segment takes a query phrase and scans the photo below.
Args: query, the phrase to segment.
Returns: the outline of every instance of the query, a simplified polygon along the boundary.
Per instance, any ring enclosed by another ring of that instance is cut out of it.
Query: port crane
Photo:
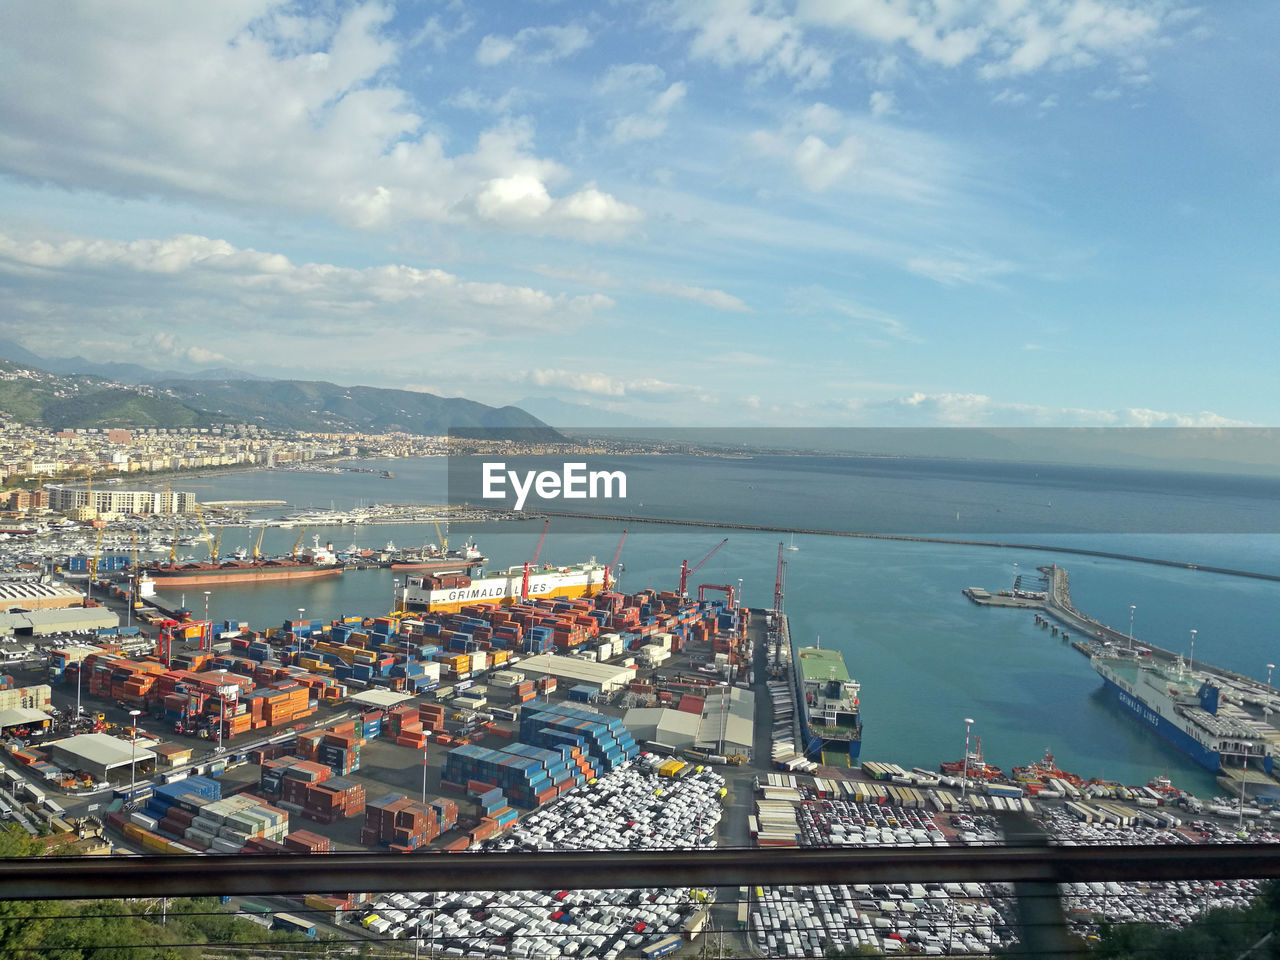
[[[173,645],[176,633],[195,627],[199,627],[201,631],[199,648],[202,653],[206,650],[206,644],[212,649],[212,621],[208,620],[192,621],[181,621],[170,619],[163,619],[158,624],[157,643],[155,653],[158,660],[165,663],[166,667],[170,667]]]
[[[778,550],[777,569],[775,582],[774,603],[773,611],[775,619],[781,617],[783,605],[786,562],[784,556],[784,544],[780,540]]]
[[[259,533],[254,545],[252,553],[252,560],[257,561],[260,557],[261,545],[266,526],[264,523],[260,528]]]
[[[536,565],[548,531],[550,523],[549,517],[545,523],[535,551],[530,561],[526,561],[524,565],[520,599],[522,603],[528,600],[529,590],[530,571],[532,566]]]
[[[291,557],[296,559],[302,544],[307,528],[303,527],[291,551]]]
[[[605,567],[603,578],[603,592],[609,592],[611,587],[616,585],[616,576],[612,577],[613,582],[611,584],[611,576],[620,568],[618,566],[620,557],[627,535],[627,530],[623,529],[621,537],[615,555],[610,565]]]
[[[687,585],[689,576],[694,573],[699,569],[727,542],[728,538],[725,538],[703,557],[694,567],[690,568],[687,560],[683,560],[680,572],[679,593],[681,598],[687,597]]]
[[[437,519],[433,517],[432,519],[437,535],[440,547],[440,551],[442,555],[447,555],[448,545],[447,533],[443,533],[441,527]]]

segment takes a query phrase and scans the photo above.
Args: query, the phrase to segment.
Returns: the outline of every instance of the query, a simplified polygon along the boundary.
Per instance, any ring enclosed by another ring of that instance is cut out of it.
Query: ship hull
[[[1206,769],[1216,773],[1222,768],[1220,755],[1195,739],[1176,725],[1142,702],[1140,698],[1124,690],[1108,677],[1101,675],[1106,688],[1126,710],[1145,726],[1152,730]]]
[[[158,589],[180,586],[260,582],[299,579],[307,579],[340,575],[344,571],[341,566],[310,568],[305,567],[295,568],[282,567],[251,569],[173,571],[153,570],[148,573]]]
[[[848,755],[850,765],[859,758],[862,740],[860,722],[857,736],[845,737],[831,737],[816,730],[811,723],[810,714],[798,657],[792,649],[792,670],[805,757],[823,762],[825,754]]]
[[[470,561],[458,559],[443,560],[409,561],[394,561],[389,564],[389,568],[394,571],[433,572],[467,572],[482,565],[484,561],[478,560]]]
[[[403,600],[406,609],[439,612],[456,612],[465,606],[476,604],[510,606],[521,602],[523,574],[510,574],[481,578],[466,586],[430,588],[415,586],[406,588]],[[545,571],[534,572],[530,574],[528,599],[573,599],[594,597],[603,590],[603,567],[593,566],[588,569],[571,569],[567,572]]]

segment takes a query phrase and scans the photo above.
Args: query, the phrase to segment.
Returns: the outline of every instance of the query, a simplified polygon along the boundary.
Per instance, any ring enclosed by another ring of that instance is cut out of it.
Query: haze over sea
[[[1119,711],[1084,657],[1034,625],[1031,612],[979,609],[960,594],[965,586],[1008,589],[1015,575],[1055,562],[1069,569],[1073,600],[1080,610],[1126,632],[1132,603],[1136,638],[1186,653],[1190,628],[1198,629],[1195,658],[1265,680],[1267,663],[1280,661],[1280,582],[1041,550],[802,535],[787,552],[786,608],[795,642],[838,648],[861,687],[865,733],[863,757],[929,767],[963,755],[965,717],[973,717],[987,760],[1005,768],[1030,762],[1051,748],[1061,767],[1081,774],[1140,784],[1167,771],[1176,784],[1204,796],[1219,793],[1211,776]],[[1263,478],[903,459],[854,461],[803,457],[736,459],[673,457],[604,459],[629,471],[629,498],[606,506],[619,515],[996,540],[1091,549],[1280,575],[1280,482]],[[777,533],[631,523],[622,556],[624,589],[676,589],[681,559],[695,564],[727,535],[728,539],[690,583],[742,584],[747,605],[771,607],[778,544],[791,538]],[[444,458],[369,463],[394,469],[394,480],[361,473],[248,472],[197,478],[180,485],[203,500],[282,499],[294,509],[446,501],[449,481]],[[310,618],[382,614],[392,604],[394,573],[378,570],[307,582],[230,586],[212,591],[212,617],[248,621],[255,629],[275,625],[304,608]],[[555,520],[540,559],[559,564],[613,557],[624,522]],[[452,525],[451,544],[473,535],[496,569],[528,560],[543,528],[540,520]],[[309,529],[338,548],[418,545],[437,540],[431,524],[378,524]],[[262,549],[287,553],[299,535],[297,529],[268,529]],[[223,552],[251,544],[249,530],[229,527],[223,538]],[[184,600],[199,610],[203,591]]]

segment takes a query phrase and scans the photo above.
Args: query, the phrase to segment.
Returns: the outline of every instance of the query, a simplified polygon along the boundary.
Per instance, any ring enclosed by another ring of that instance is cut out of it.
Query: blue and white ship
[[[1215,773],[1227,766],[1239,767],[1245,764],[1271,775],[1280,732],[1221,699],[1221,688],[1208,679],[1198,679],[1185,669],[1181,659],[1173,668],[1120,656],[1093,656],[1090,662],[1120,703],[1139,720],[1205,768]]]
[[[840,652],[816,647],[804,647],[796,650],[795,669],[797,696],[806,756],[825,762],[823,753],[837,752],[851,762],[859,757],[862,738],[862,726],[859,707],[860,684],[851,678]]]

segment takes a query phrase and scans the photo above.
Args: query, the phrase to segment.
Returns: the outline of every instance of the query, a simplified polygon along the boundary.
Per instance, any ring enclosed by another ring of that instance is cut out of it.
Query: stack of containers
[[[424,730],[442,731],[444,727],[444,707],[440,704],[421,704],[418,709],[418,714]]]
[[[364,812],[366,803],[365,785],[338,778],[332,779],[312,785],[307,789],[306,800],[302,812],[305,817],[320,823],[332,823]]]
[[[403,795],[392,794],[367,805],[365,825],[361,834],[361,842],[369,846],[384,842],[393,852],[408,853],[431,842],[442,833],[439,812],[435,807],[411,800]]]
[[[332,841],[327,838],[306,830],[297,830],[286,835],[283,840],[284,847],[291,852],[313,854],[328,853],[332,852]]]
[[[577,734],[583,738],[585,751],[602,773],[607,773],[638,755],[638,749],[631,735],[617,717],[610,717],[582,708],[549,704],[527,709],[521,714],[519,732],[520,740],[534,744],[545,729]]]

